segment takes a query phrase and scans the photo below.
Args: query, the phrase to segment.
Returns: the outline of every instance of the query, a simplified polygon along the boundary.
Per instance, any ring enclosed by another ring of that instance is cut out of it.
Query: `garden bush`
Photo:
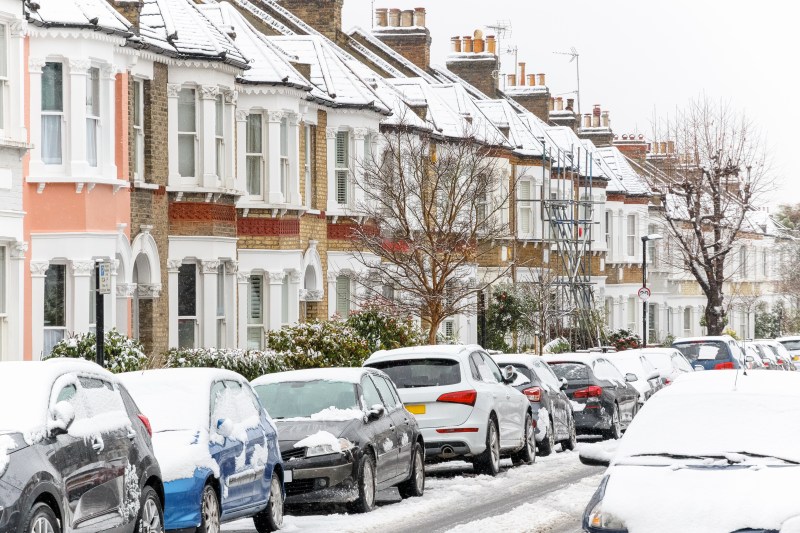
[[[411,317],[403,317],[389,312],[375,304],[363,306],[361,310],[352,312],[344,324],[350,327],[360,337],[366,340],[370,351],[386,350],[421,345],[427,343],[427,338]]]
[[[621,351],[629,349],[641,348],[641,341],[640,337],[630,330],[626,329],[619,329],[611,334],[608,339],[610,343],[614,346],[617,351]]]
[[[105,333],[104,354],[104,367],[113,373],[118,373],[148,369],[150,362],[149,358],[145,355],[143,345],[137,340],[131,339],[114,329],[113,329]],[[92,333],[71,335],[56,344],[51,353],[44,359],[57,358],[82,358],[92,361],[96,361],[96,335]]]
[[[229,370],[239,373],[247,379],[252,380],[262,375],[293,369],[287,363],[285,354],[280,354],[270,350],[265,351],[209,348],[211,349],[181,349],[173,348],[164,356],[163,363],[164,368],[216,368]]]
[[[273,351],[283,353],[288,367],[294,369],[361,366],[364,360],[372,353],[368,341],[359,335],[355,329],[340,321],[311,321],[268,332],[266,336],[267,347]]]

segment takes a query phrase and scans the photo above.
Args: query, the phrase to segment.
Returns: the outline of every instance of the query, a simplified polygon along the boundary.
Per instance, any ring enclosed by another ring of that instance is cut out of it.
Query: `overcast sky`
[[[409,9],[422,6],[427,8],[427,25],[432,35],[432,63],[444,65],[452,36],[470,35],[476,29],[483,29],[500,21],[511,22],[512,32],[501,44],[501,48],[518,47],[518,60],[527,62],[527,73],[545,73],[552,96],[565,96],[576,88],[575,63],[569,63],[569,57],[552,53],[576,48],[580,55],[581,110],[585,113],[596,103],[609,110],[613,130],[619,135],[636,131],[650,136],[652,116],[666,114],[704,92],[714,98],[724,98],[747,113],[764,131],[780,181],[773,197],[776,202],[800,202],[800,176],[796,175],[800,121],[796,94],[800,86],[800,68],[797,57],[800,46],[797,11],[791,2],[764,1],[760,2],[685,0],[605,0],[601,2],[582,0],[535,2],[524,0],[395,0],[391,2],[376,0],[375,7]],[[372,27],[372,3],[368,0],[345,0],[343,18],[345,31],[353,26]],[[513,72],[513,54],[503,55],[503,73]]]

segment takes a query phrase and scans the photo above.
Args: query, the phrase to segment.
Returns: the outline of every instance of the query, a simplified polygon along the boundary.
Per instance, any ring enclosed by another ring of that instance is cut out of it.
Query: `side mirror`
[[[596,466],[607,467],[610,465],[610,461],[611,460],[597,457],[589,457],[579,454],[579,459],[582,464],[589,466]]]
[[[635,374],[631,373],[627,373],[625,376],[626,383],[627,382],[632,383],[638,381],[638,377]]]
[[[515,381],[517,374],[513,366],[512,365],[508,365],[502,369],[502,374],[503,382],[507,384],[513,383]]]
[[[568,386],[568,382],[565,378],[561,378],[560,381],[560,390],[566,390]]]
[[[701,371],[706,369],[701,365],[694,365],[694,367],[693,367],[695,371]]]
[[[749,355],[745,357],[745,361],[750,363],[755,362],[755,358],[753,356],[749,356]]]
[[[380,419],[385,412],[385,407],[380,404],[376,404],[371,407],[367,413],[367,417],[369,421]]]
[[[234,427],[233,423],[228,419],[219,419],[217,422],[217,433],[221,436],[225,438],[229,438],[232,436]]]
[[[53,408],[51,414],[51,430],[53,434],[66,433],[75,418],[75,413],[74,408],[68,401],[59,401]]]

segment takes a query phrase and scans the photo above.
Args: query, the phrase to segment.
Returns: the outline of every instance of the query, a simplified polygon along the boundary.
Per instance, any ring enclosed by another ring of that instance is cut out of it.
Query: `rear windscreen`
[[[692,363],[698,360],[726,360],[730,358],[729,350],[726,344],[722,341],[704,340],[702,341],[692,341],[688,342],[674,343],[673,347],[677,349]]]
[[[589,380],[589,374],[588,367],[581,363],[562,363],[550,362],[550,367],[559,379],[564,378],[569,382],[578,380],[585,381]]]
[[[396,360],[371,363],[367,366],[379,369],[388,374],[398,389],[408,388],[431,387],[458,384],[461,380],[460,364],[456,361],[451,359],[428,358],[424,359]]]
[[[800,340],[787,340],[785,341],[780,341],[783,346],[787,348],[789,350],[794,350],[792,351],[800,350]]]

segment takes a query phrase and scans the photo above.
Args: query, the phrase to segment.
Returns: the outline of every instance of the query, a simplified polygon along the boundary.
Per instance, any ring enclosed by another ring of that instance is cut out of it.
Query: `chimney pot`
[[[376,23],[378,27],[386,27],[388,24],[388,8],[376,8],[375,12],[376,18]]]
[[[528,74],[528,85],[531,86],[535,86],[536,84],[536,75],[534,74]]]
[[[667,142],[661,140],[659,149],[661,154],[667,154]]]
[[[627,140],[628,139],[628,135],[627,134],[623,134],[622,137],[623,140]]]
[[[520,86],[524,86],[525,85],[526,75],[526,63],[524,62],[519,62],[519,77],[520,83],[519,81]]]
[[[462,39],[462,51],[465,53],[472,53],[473,51],[472,37],[470,36],[464,36]]]
[[[401,10],[400,27],[411,27],[413,24],[414,14],[414,10]]]
[[[548,107],[551,112],[554,110],[555,104],[555,98],[553,97],[551,97],[548,102]]]
[[[485,41],[484,40],[484,33],[480,30],[475,30],[473,36],[473,53],[483,53],[485,48],[484,45]]]
[[[487,51],[491,54],[496,55],[496,40],[494,35],[490,35],[486,37],[486,43]]]
[[[563,98],[561,97],[556,97],[555,106],[555,110],[558,111],[563,111]]]
[[[601,115],[601,121],[602,127],[606,128],[610,128],[609,113],[608,111],[603,111]]]
[[[421,27],[426,27],[426,9],[423,7],[418,7],[414,9],[414,26]]]
[[[638,135],[639,140],[643,140],[644,139],[644,135],[643,134],[639,134],[639,137]]]
[[[457,36],[451,38],[452,52],[456,53],[460,53],[462,51],[461,42],[461,38]]]
[[[601,127],[600,126],[600,116],[593,114],[592,117],[592,127],[597,128]]]
[[[599,104],[595,104],[593,107],[593,115],[599,117],[601,114],[601,108]]]
[[[545,75],[544,73],[541,73],[537,74],[538,81],[537,84],[541,86],[545,86],[546,85],[545,80]]]
[[[507,75],[508,85],[512,87],[516,86],[516,74],[509,74]]]
[[[566,109],[571,110],[573,109],[574,105],[574,98],[568,98],[567,100],[567,104]]]
[[[388,10],[388,27],[400,27],[400,9],[393,8]]]
[[[584,121],[583,119],[584,128],[588,128],[591,127],[591,114],[587,114],[589,113],[585,114],[584,115]]]
[[[668,152],[669,154],[673,154],[674,153],[675,145],[674,141],[671,140],[667,142]]]

